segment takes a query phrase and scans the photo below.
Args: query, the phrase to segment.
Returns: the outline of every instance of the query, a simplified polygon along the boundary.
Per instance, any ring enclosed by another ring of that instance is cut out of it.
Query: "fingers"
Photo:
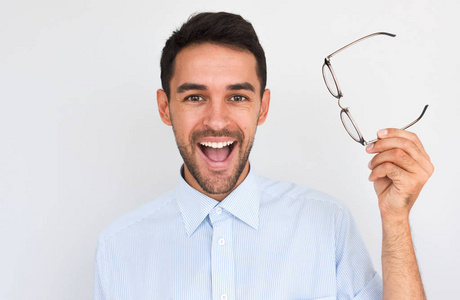
[[[429,160],[430,159],[423,146],[417,135],[409,131],[401,130],[399,129],[389,128],[387,129],[383,129],[378,132],[377,135],[379,139],[378,141],[380,141],[391,138],[398,138],[411,141],[415,147],[416,150],[420,152],[425,158]],[[379,151],[371,151],[375,153]]]
[[[372,171],[369,177],[370,181],[374,182],[374,188],[379,199],[379,206],[383,220],[397,220],[408,217],[411,208],[423,187],[434,170],[432,163],[417,135],[410,132],[398,129],[385,129],[378,132],[378,139],[375,143],[368,146],[366,151],[375,155],[369,163],[369,167]]]
[[[406,172],[419,175],[423,175],[427,177],[431,176],[431,171],[432,167],[430,162],[425,159],[420,153],[412,148],[414,146],[406,146],[410,148],[405,148],[405,146],[401,146],[401,148],[397,147],[388,149],[381,152],[377,155],[375,155],[369,163],[369,168],[373,170],[380,165],[389,163],[400,168]],[[393,143],[398,144],[404,143],[404,141],[397,140]]]
[[[418,194],[426,180],[428,180],[429,176],[425,174],[423,175],[418,174],[414,176],[396,165],[388,162],[385,162],[374,169],[369,177],[369,181],[376,182],[379,180],[391,180],[395,187],[399,188],[401,193],[412,195],[413,194]]]
[[[378,132],[379,140],[373,144],[369,145],[365,150],[369,153],[379,153],[369,162],[369,167],[372,171],[377,166],[386,163],[391,163],[409,173],[418,174],[422,173],[428,177],[433,173],[434,169],[430,159],[418,137],[413,133],[407,131],[396,129],[385,129]]]
[[[369,167],[372,171],[369,180],[372,181],[387,176],[392,179],[396,179],[396,177],[402,174],[407,173],[415,175],[415,176],[428,179],[430,175],[428,171],[421,167],[419,163],[404,151],[400,149],[392,149],[375,156],[369,163]]]

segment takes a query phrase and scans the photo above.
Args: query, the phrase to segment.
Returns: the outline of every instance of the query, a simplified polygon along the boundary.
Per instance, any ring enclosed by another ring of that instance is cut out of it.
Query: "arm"
[[[378,134],[379,139],[376,143],[365,148],[367,152],[376,154],[370,162],[369,167],[372,171],[368,180],[372,181],[379,200],[379,208],[381,213],[383,234],[382,251],[383,299],[426,299],[424,290],[418,267],[412,242],[409,221],[409,213],[422,188],[433,172],[434,168],[418,137],[413,133],[397,129],[380,130]]]

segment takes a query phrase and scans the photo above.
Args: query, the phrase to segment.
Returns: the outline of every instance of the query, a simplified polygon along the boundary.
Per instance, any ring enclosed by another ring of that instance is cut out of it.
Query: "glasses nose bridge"
[[[339,97],[338,100],[338,105],[342,110],[346,110],[347,108],[348,107],[342,106],[341,101],[342,97]]]

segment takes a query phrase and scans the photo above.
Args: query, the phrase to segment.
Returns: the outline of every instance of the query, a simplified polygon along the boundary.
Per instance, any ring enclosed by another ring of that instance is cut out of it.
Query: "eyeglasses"
[[[330,62],[331,57],[351,46],[361,41],[374,36],[381,35],[393,37],[397,36],[394,34],[384,32],[378,32],[366,36],[359,39],[343,47],[326,57],[323,65],[322,70],[323,78],[327,87],[329,91],[334,97],[338,99],[338,106],[342,109],[340,115],[343,125],[350,136],[357,142],[365,146],[375,142],[379,139],[375,139],[370,141],[366,141],[363,137],[356,123],[352,117],[350,112],[348,108],[341,105],[340,100],[342,99],[343,95],[338,82],[337,78]],[[422,118],[426,111],[428,107],[426,104],[421,114],[416,120],[400,129],[404,130],[408,128],[416,123]]]

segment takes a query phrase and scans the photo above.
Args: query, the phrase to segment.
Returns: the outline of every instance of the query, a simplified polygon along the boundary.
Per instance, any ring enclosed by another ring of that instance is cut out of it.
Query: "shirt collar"
[[[233,215],[253,228],[257,230],[259,223],[259,217],[260,195],[258,177],[251,169],[243,182],[223,200],[219,202],[201,193],[193,188],[180,176],[176,191],[176,196],[179,207],[188,236],[191,236],[203,221],[214,208],[220,207]]]

